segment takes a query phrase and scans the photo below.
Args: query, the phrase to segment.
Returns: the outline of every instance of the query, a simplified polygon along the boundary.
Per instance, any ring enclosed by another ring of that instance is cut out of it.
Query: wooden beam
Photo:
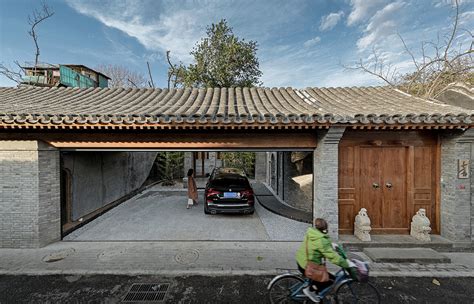
[[[25,132],[21,133],[0,133],[0,140],[42,140],[57,148],[64,149],[183,149],[253,149],[292,149],[296,150],[300,149],[311,150],[316,148],[317,138],[315,131],[298,132],[279,130],[273,132],[265,131],[249,131],[219,132],[207,130],[197,131],[166,132],[154,133],[137,132],[133,133],[111,132],[93,132],[97,130],[91,130],[87,133],[81,132],[68,133],[53,131],[54,133]]]

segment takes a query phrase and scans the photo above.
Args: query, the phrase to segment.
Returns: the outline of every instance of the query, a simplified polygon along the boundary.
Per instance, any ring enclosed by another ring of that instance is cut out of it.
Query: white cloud
[[[329,42],[326,44],[321,44],[316,48],[302,48],[297,45],[285,45],[280,47],[284,52],[277,51],[276,48],[265,52],[261,63],[262,71],[264,71],[262,79],[266,86],[277,87],[284,87],[291,86],[296,88],[328,86],[377,85],[377,79],[370,75],[359,72],[347,71],[335,60],[328,60],[328,58],[335,58],[339,56],[335,51],[338,44]]]
[[[436,8],[438,8],[446,6],[454,6],[455,4],[455,0],[434,0],[433,2],[433,6]],[[473,2],[473,0],[458,0],[458,3],[460,6],[466,3]]]
[[[319,80],[318,86],[325,87],[341,87],[364,86],[371,86],[384,85],[384,82],[375,76],[369,74],[361,71],[355,70],[347,70],[341,67],[341,68],[326,71],[323,78]]]
[[[309,48],[307,47],[311,47],[317,44],[321,41],[321,39],[318,35],[317,37],[315,37],[306,41],[305,43],[304,41],[304,47]]]
[[[321,48],[302,48],[301,45],[293,44],[280,45],[273,48],[263,50],[261,54],[262,59],[260,65],[263,72],[262,80],[266,86],[273,86],[282,87],[291,86],[296,87],[317,86],[325,67],[335,65],[326,59],[328,55],[328,50]]]
[[[379,8],[388,2],[388,0],[351,0],[352,9],[347,19],[347,24],[350,26],[365,20],[368,20],[371,15]]]
[[[256,2],[251,0],[233,1],[205,0],[185,0],[181,1],[167,0],[156,1],[152,0],[104,0],[100,1],[90,0],[79,1],[67,0],[68,4],[78,12],[95,19],[108,27],[116,29],[134,38],[149,51],[164,54],[167,50],[171,50],[171,55],[175,60],[189,63],[192,58],[189,53],[200,38],[205,34],[206,26],[217,22],[222,18],[227,19],[237,36],[249,40],[255,40],[262,43],[275,38],[269,34],[278,29],[286,30],[289,22],[301,15],[302,6],[296,6],[291,2],[281,0],[277,5],[269,5],[264,2]]]
[[[460,14],[459,17],[459,24],[462,25],[466,25],[468,24],[473,25],[474,21],[474,10],[470,10],[472,11],[467,11]]]
[[[340,11],[336,13],[331,13],[326,16],[323,16],[321,19],[321,23],[319,28],[321,32],[322,31],[330,30],[335,27],[343,16],[344,15],[343,11]]]
[[[366,49],[380,41],[385,40],[396,34],[397,30],[397,24],[395,20],[397,17],[397,13],[406,3],[398,1],[398,2],[390,3],[377,12],[370,20],[364,31],[364,35],[357,41],[357,46],[360,51]]]
[[[106,10],[87,2],[69,1],[69,4],[80,13],[92,17],[96,19],[108,27],[117,29],[128,35],[137,39],[147,50],[154,51],[161,51],[172,50],[172,54],[181,60],[188,61],[190,58],[189,52],[196,40],[196,37],[200,37],[204,30],[198,20],[201,13],[199,10],[181,10],[169,15],[165,14],[161,15],[157,18],[145,20],[139,12],[140,8],[135,5],[133,1],[117,2],[113,3],[117,5],[109,5]]]
[[[275,41],[275,31],[281,35],[295,19],[301,17],[304,6],[295,6],[293,2],[282,1],[279,6],[269,6],[268,3],[248,1],[225,2],[210,0],[179,1],[179,3],[165,0],[158,2],[144,0],[140,1],[126,0],[108,2],[68,0],[69,5],[82,14],[93,18],[110,28],[116,29],[134,38],[149,51],[148,55],[161,54],[170,48],[174,62],[179,60],[189,63],[191,59],[189,53],[197,40],[204,35],[206,25],[225,17],[238,36],[244,38],[258,41],[260,46],[258,52],[260,60],[260,67],[263,73],[262,81],[269,86],[289,86],[300,87],[321,85],[321,80],[328,76],[326,70],[339,71],[337,75],[344,75],[336,62],[328,61],[328,57],[334,56],[334,50],[329,48],[324,50],[320,47],[311,48],[316,45],[321,45],[321,38],[317,36],[305,41],[303,48],[292,41],[284,40]],[[343,12],[335,12],[334,17],[328,18],[328,30],[332,22],[338,23],[343,17]],[[362,78],[359,80],[353,78],[349,84],[366,84],[368,79]],[[126,54],[130,49],[119,46],[117,50]]]

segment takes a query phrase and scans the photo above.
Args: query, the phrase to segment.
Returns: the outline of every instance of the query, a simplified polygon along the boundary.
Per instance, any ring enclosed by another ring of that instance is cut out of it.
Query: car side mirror
[[[205,177],[209,177],[210,175],[211,174],[207,173],[206,172]]]

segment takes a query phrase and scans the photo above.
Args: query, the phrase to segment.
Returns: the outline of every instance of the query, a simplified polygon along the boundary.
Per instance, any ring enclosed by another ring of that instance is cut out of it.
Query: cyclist
[[[299,271],[304,275],[308,259],[309,260],[320,265],[324,264],[324,259],[328,260],[332,263],[348,270],[352,277],[354,274],[353,263],[339,255],[332,247],[332,243],[327,233],[328,226],[326,221],[320,217],[314,220],[314,228],[309,227],[306,233],[305,238],[296,253],[296,260]],[[325,282],[320,282],[312,281],[310,285],[303,289],[304,294],[314,302],[318,303],[320,300],[317,290],[321,291],[331,285],[334,281],[335,277],[329,272],[329,281]]]

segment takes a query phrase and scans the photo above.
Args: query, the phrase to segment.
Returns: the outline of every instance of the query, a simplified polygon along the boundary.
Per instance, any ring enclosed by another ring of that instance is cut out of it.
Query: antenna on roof
[[[147,62],[148,71],[149,75],[152,89],[153,88],[155,88],[155,87],[152,76],[150,66],[148,60]]]

